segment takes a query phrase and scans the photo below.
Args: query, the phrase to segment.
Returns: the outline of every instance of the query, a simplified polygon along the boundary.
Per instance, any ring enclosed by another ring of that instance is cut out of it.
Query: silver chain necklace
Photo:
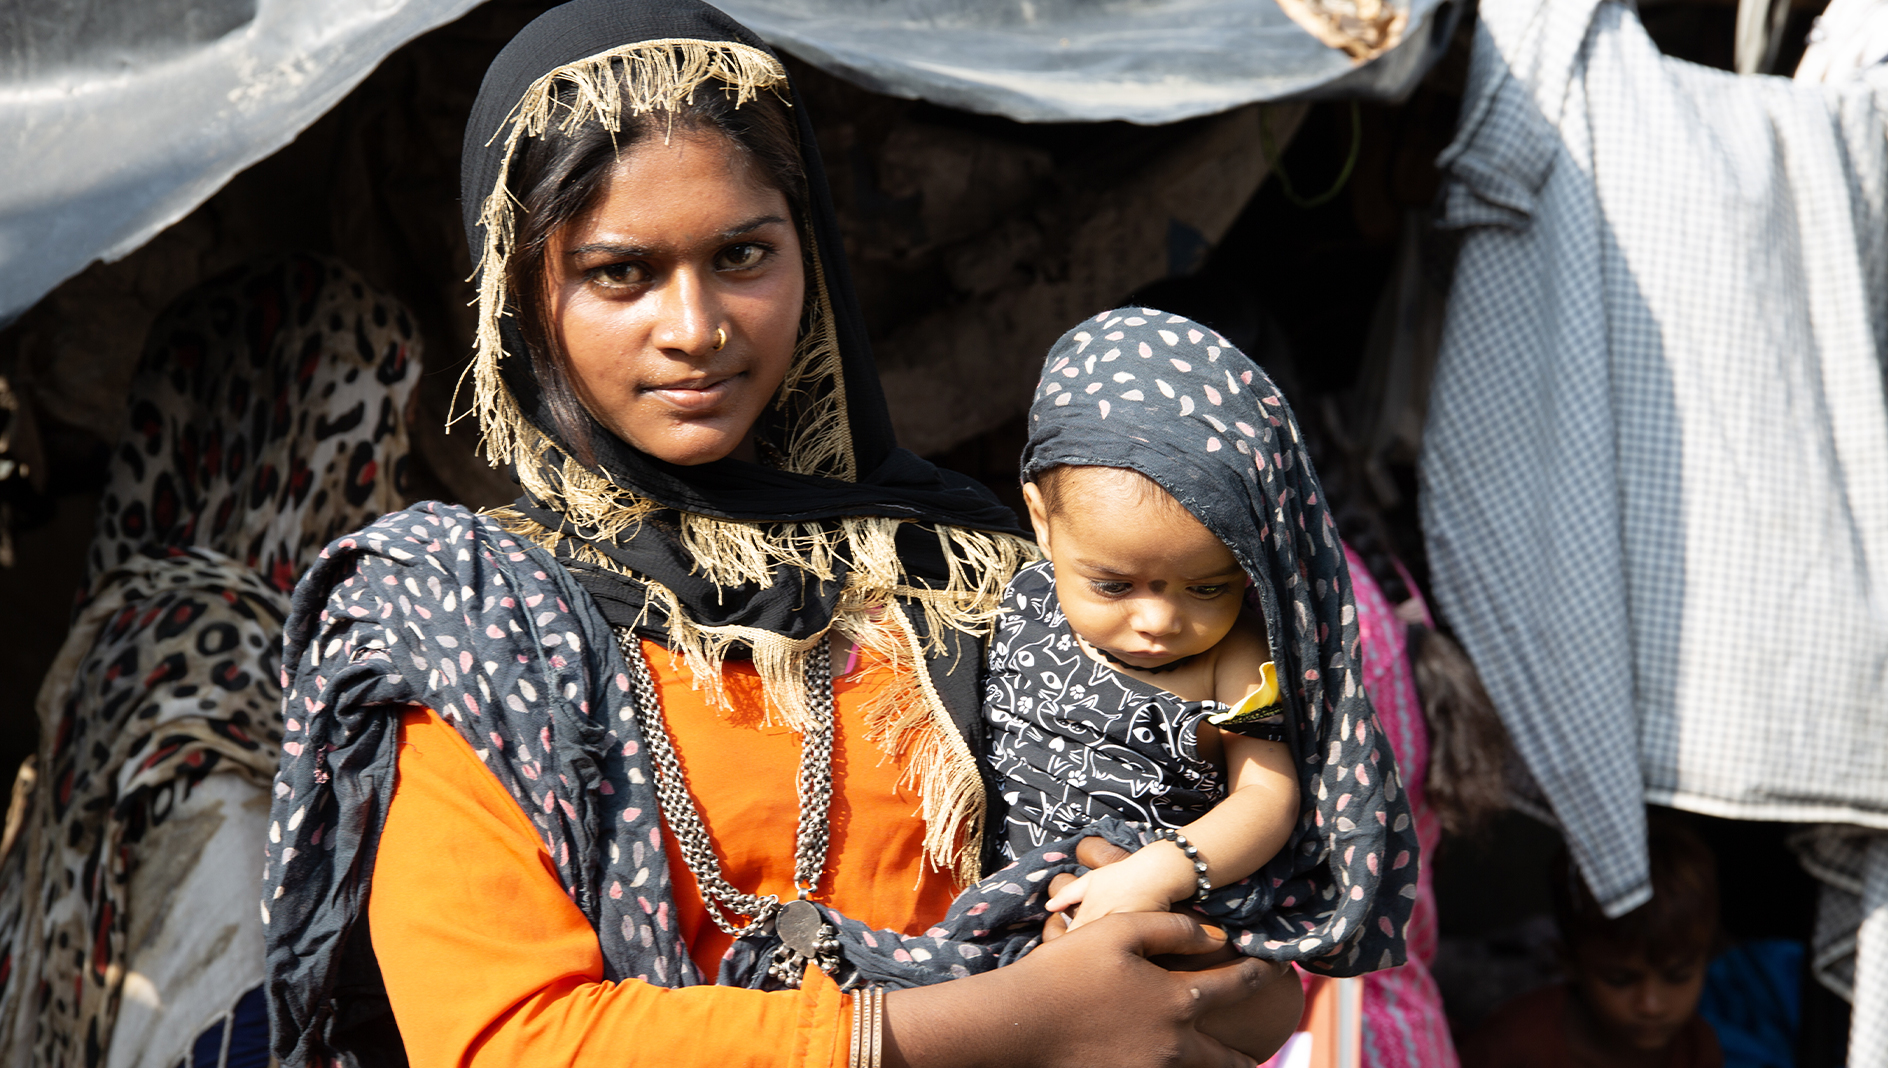
[[[659,808],[700,891],[709,917],[721,930],[738,938],[771,926],[783,943],[774,951],[769,971],[786,986],[797,987],[807,962],[815,962],[830,976],[839,966],[838,944],[831,928],[810,901],[823,871],[829,844],[829,812],[833,788],[832,753],[835,717],[830,648],[824,641],[807,659],[805,674],[811,720],[803,736],[797,780],[799,815],[795,839],[794,900],[783,904],[777,895],[746,894],[728,882],[680,767],[666,724],[658,691],[639,639],[630,628],[618,629],[619,645],[631,672],[637,723],[653,764]],[[737,923],[735,917],[748,917],[747,923]]]

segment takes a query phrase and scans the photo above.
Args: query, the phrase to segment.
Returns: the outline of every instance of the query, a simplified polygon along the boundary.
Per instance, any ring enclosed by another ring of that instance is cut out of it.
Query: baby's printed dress
[[[1115,670],[1085,655],[1068,625],[1055,594],[1052,565],[1045,561],[1022,569],[1010,583],[990,651],[984,706],[992,763],[1007,810],[1004,849],[1012,859],[1109,816],[1149,825],[1182,827],[1198,818],[1226,795],[1226,778],[1218,765],[1201,757],[1196,746],[1199,725],[1210,718],[1222,729],[1272,741],[1284,741],[1283,706],[1271,703],[1256,712],[1236,711],[1214,701],[1190,701]]]

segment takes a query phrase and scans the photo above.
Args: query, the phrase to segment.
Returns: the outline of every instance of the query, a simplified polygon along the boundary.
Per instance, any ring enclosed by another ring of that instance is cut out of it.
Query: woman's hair
[[[1552,859],[1551,907],[1562,939],[1570,953],[1582,945],[1603,944],[1626,952],[1641,951],[1652,965],[1677,964],[1713,950],[1718,935],[1719,897],[1715,857],[1707,843],[1669,813],[1651,811],[1646,822],[1652,896],[1647,903],[1616,919],[1607,918],[1572,862],[1564,844]]]
[[[566,133],[553,122],[541,136],[523,140],[510,170],[509,191],[520,208],[515,244],[506,265],[508,291],[513,294],[511,312],[529,348],[534,372],[559,437],[584,465],[595,466],[595,448],[588,419],[568,372],[568,359],[544,313],[546,257],[555,234],[594,208],[620,155],[648,138],[667,137],[674,130],[721,132],[745,154],[761,182],[783,194],[788,203],[807,263],[811,263],[812,243],[809,238],[810,192],[794,122],[786,102],[773,92],[762,92],[737,108],[733,93],[703,86],[680,110],[636,113],[624,106],[621,128],[613,132],[595,120]],[[560,89],[559,104],[567,106],[576,90],[573,84]]]

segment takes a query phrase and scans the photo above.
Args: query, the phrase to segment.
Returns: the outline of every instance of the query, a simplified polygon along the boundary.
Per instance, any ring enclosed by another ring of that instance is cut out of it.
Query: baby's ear
[[[1038,484],[1032,481],[1025,481],[1022,485],[1022,490],[1029,515],[1029,519],[1039,545],[1045,554],[1049,552],[1050,546],[1048,509]]]

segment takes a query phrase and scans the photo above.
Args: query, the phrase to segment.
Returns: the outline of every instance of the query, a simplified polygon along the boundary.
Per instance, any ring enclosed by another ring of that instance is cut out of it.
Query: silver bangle
[[[868,988],[852,994],[853,1013],[848,1068],[882,1068],[884,990]]]
[[[1149,832],[1154,839],[1170,841],[1181,849],[1193,866],[1197,883],[1197,890],[1192,900],[1204,900],[1213,888],[1207,876],[1208,864],[1200,858],[1198,850],[1185,835],[1175,829],[1167,827],[1152,827]]]

